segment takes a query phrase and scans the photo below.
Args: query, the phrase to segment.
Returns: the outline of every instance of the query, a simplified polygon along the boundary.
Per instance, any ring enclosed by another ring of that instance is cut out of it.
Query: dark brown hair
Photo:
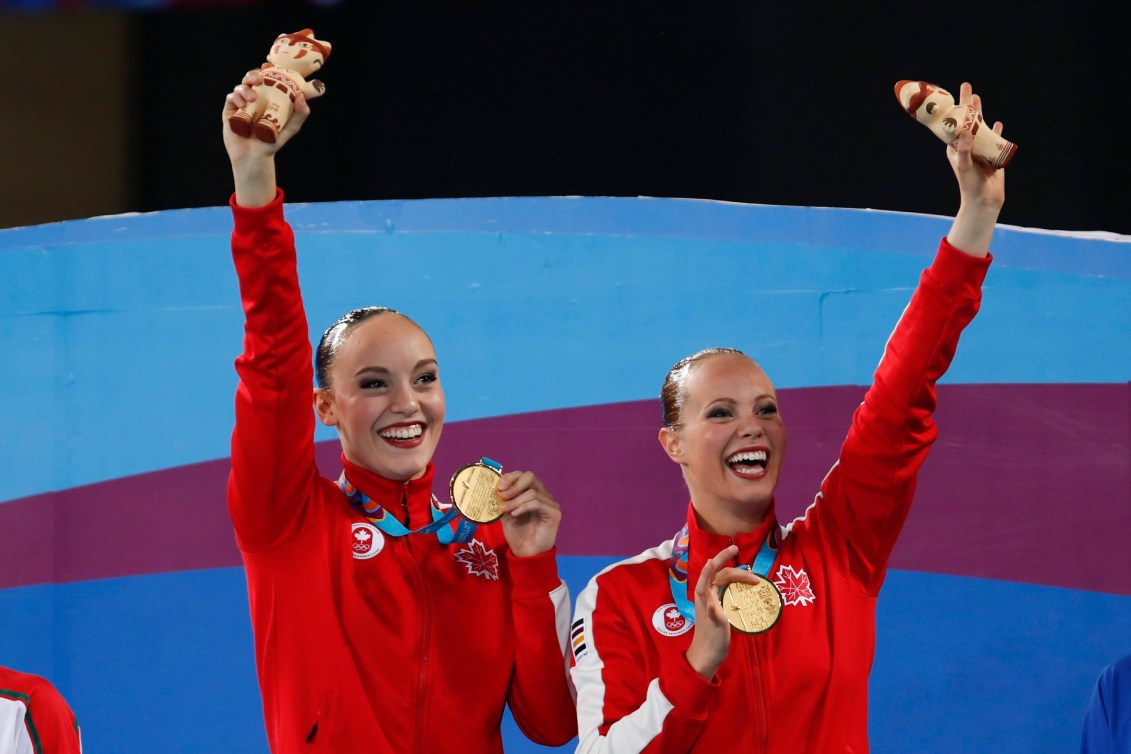
[[[375,316],[390,314],[401,317],[414,325],[423,332],[423,328],[408,316],[389,307],[375,306],[355,309],[344,314],[325,331],[320,340],[315,355],[315,369],[317,382],[319,389],[327,389],[330,384],[330,372],[337,352],[349,331],[359,324]]]

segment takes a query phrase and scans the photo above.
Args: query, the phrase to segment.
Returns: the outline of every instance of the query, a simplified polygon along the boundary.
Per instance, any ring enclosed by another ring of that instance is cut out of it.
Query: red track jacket
[[[875,603],[886,573],[887,560],[910,507],[918,471],[934,439],[935,383],[951,363],[960,333],[977,311],[989,259],[973,259],[944,241],[890,338],[872,385],[855,415],[837,461],[805,515],[781,529],[782,542],[769,576],[779,587],[786,605],[776,626],[760,636],[732,632],[730,653],[711,682],[698,675],[685,659],[693,628],[675,609],[668,576],[671,540],[601,572],[579,596],[572,632],[581,752],[770,752],[788,754],[868,751],[868,683],[875,643]],[[772,509],[760,529],[732,540],[701,530],[689,505],[689,600],[705,561],[733,542],[741,548],[736,564],[751,564],[772,526],[778,525]],[[673,536],[681,523],[672,521]]]
[[[0,751],[15,754],[81,754],[82,748],[80,730],[70,706],[53,684],[44,678],[0,666]]]
[[[576,719],[566,671],[567,589],[558,577],[554,552],[525,559],[510,555],[499,523],[480,527],[470,542],[442,546],[434,535],[385,536],[354,510],[334,481],[320,476],[315,465],[312,350],[298,282],[293,234],[283,217],[281,190],[272,204],[256,210],[232,206],[235,222],[231,244],[246,317],[244,353],[235,361],[239,378],[228,502],[247,576],[256,657],[269,743],[276,754],[295,752],[500,753],[500,720],[508,702],[521,729],[536,742],[561,746],[576,734]],[[392,482],[351,466],[350,478],[364,493],[415,529],[429,521],[432,467],[423,478],[406,483]]]

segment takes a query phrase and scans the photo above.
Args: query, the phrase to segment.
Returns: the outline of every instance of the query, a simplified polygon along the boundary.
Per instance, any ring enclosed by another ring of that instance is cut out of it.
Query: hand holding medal
[[[726,567],[738,554],[737,546],[731,545],[706,562],[700,573],[694,596],[694,634],[686,655],[688,661],[699,674],[710,681],[729,652],[731,627],[745,633],[761,633],[773,627],[781,613],[781,597],[773,583],[745,567]]]
[[[535,474],[528,471],[513,471],[503,474],[501,465],[487,457],[463,467],[456,472],[451,481],[451,492],[453,504],[463,517],[476,523],[489,523],[501,519],[504,533],[513,554],[520,557],[528,557],[549,551],[554,546],[561,517],[560,507]]]

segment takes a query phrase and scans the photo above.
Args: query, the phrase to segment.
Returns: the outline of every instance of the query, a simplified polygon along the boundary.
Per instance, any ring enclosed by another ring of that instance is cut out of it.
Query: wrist
[[[237,204],[242,207],[251,208],[263,207],[272,202],[276,195],[276,184],[273,158],[260,159],[232,160],[232,170]]]
[[[686,660],[693,670],[706,680],[710,680],[714,678],[721,663],[722,659],[715,656],[715,653],[702,649],[696,645],[694,639],[685,654]]]

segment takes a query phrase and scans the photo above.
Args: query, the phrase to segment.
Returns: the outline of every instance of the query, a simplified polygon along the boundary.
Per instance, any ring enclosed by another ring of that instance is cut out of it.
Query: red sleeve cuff
[[[681,662],[673,664],[673,673],[660,679],[660,690],[681,716],[693,719],[705,719],[712,699],[721,687],[717,673],[711,680],[704,679],[690,664],[684,656]]]
[[[551,548],[548,552],[528,557],[518,557],[508,550],[506,556],[513,586],[513,597],[532,596],[542,597],[557,588],[561,582],[558,573],[556,559],[556,548]]]
[[[945,236],[941,239],[938,251],[930,269],[933,278],[948,286],[959,285],[971,286],[975,289],[980,289],[993,258],[991,254],[984,257],[972,256],[951,245]]]
[[[229,205],[233,213],[235,224],[235,232],[239,233],[249,231],[262,226],[264,216],[276,215],[282,220],[284,196],[283,190],[277,187],[275,198],[268,204],[261,207],[253,208],[244,207],[237,204],[234,191],[230,197]]]

